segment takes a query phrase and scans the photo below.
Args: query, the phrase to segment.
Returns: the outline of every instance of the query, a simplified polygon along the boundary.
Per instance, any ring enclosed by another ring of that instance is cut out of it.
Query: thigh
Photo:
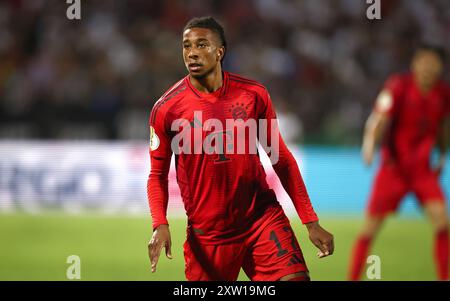
[[[430,202],[437,202],[445,204],[445,196],[440,184],[439,179],[437,175],[431,171],[429,171],[414,176],[412,183],[412,189],[420,203],[423,206]]]
[[[252,280],[257,281],[276,281],[285,276],[308,271],[303,255],[297,240],[288,220],[280,208],[281,212],[269,222],[263,230],[249,240],[243,264],[243,268],[248,277]]]
[[[446,198],[439,182],[438,176],[431,171],[427,173],[421,174],[415,177],[413,184],[413,190],[422,207],[432,223],[435,229],[438,230],[446,228],[448,223]]]
[[[185,274],[188,281],[233,281],[237,280],[245,252],[244,245],[243,243],[235,243],[219,245],[206,245],[200,243],[192,237],[187,239],[184,244],[185,270]]]
[[[382,166],[376,174],[369,200],[367,208],[367,212],[369,216],[385,216],[388,214],[396,211],[401,201],[405,196],[409,189],[408,183],[406,181],[405,176],[396,166],[391,165],[389,166]]]

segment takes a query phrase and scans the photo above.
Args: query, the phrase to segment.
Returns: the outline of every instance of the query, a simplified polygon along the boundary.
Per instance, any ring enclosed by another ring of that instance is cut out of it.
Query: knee
[[[428,201],[425,207],[425,211],[427,215],[433,226],[434,230],[439,231],[443,230],[447,228],[448,228],[448,220],[447,209],[445,203],[446,202],[438,201]]]
[[[360,233],[358,238],[362,240],[366,240],[369,241],[373,240],[377,233],[377,231],[373,230],[364,230],[361,232]]]
[[[448,219],[447,215],[445,211],[440,210],[440,211],[433,212],[432,214],[429,214],[429,218],[433,227],[434,230],[438,232],[441,231],[447,230],[449,226]]]
[[[439,233],[443,232],[448,231],[449,225],[447,220],[443,220],[441,221],[436,221],[432,224],[434,224],[434,229],[435,233]]]
[[[380,229],[382,224],[382,220],[381,219],[377,220],[379,219],[375,220],[371,220],[367,222],[360,233],[359,237],[362,239],[371,240],[377,235]]]

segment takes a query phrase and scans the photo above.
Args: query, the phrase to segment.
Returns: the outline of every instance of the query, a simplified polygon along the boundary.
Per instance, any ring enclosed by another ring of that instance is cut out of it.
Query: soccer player
[[[153,234],[148,246],[152,272],[155,272],[161,250],[165,248],[167,258],[171,258],[171,238],[166,214],[168,202],[168,174],[172,154],[175,153],[177,178],[188,219],[187,238],[184,244],[185,272],[187,280],[237,280],[241,266],[251,280],[309,280],[309,274],[299,245],[288,220],[276,198],[274,191],[268,187],[265,172],[257,152],[250,151],[256,142],[247,135],[243,137],[236,133],[236,128],[219,128],[230,121],[246,125],[257,124],[257,135],[260,143],[265,136],[273,167],[293,202],[302,222],[309,231],[309,238],[319,250],[317,255],[321,258],[332,254],[334,249],[333,236],[320,226],[295,160],[279,135],[276,124],[270,123],[277,118],[267,89],[258,82],[221,70],[227,46],[223,28],[211,17],[193,18],[185,27],[182,36],[183,58],[189,74],[174,85],[154,105],[149,121],[151,169],[148,181],[148,195],[152,218]],[[176,138],[185,130],[185,139],[194,137],[194,144],[186,140]],[[243,144],[244,153],[239,153],[236,144]],[[207,149],[212,137],[214,153]],[[252,132],[249,125],[245,133]]]
[[[393,75],[388,79],[378,97],[373,111],[366,124],[363,141],[362,151],[363,159],[369,166],[372,162],[377,141],[382,137],[384,138],[381,148],[381,165],[376,175],[368,204],[365,223],[354,246],[349,272],[349,280],[359,280],[370,246],[387,216],[396,211],[403,197],[409,192],[413,192],[419,201],[421,206],[433,225],[435,238],[434,253],[438,279],[443,280],[448,279],[448,260],[449,254],[448,221],[445,196],[438,180],[445,162],[447,129],[450,110],[450,89],[441,79],[444,61],[444,52],[438,48],[423,44],[416,51],[411,64],[411,73]],[[437,145],[440,155],[439,163],[434,168],[430,162],[432,150]]]

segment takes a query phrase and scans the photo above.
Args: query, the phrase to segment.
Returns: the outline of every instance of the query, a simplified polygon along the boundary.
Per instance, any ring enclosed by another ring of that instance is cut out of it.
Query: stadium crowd
[[[245,1],[173,0],[81,1],[81,20],[70,20],[66,18],[67,1],[10,0],[0,2],[0,137],[26,139],[148,139],[147,119],[152,105],[166,89],[186,74],[181,55],[181,34],[183,26],[191,17],[205,15],[216,16],[225,28],[229,47],[225,60],[225,69],[260,81],[268,86],[280,117],[299,121],[297,127],[302,129],[291,140],[309,143],[350,144],[359,143],[361,130],[377,92],[388,74],[398,70],[406,70],[414,46],[420,40],[450,48],[450,0],[400,0],[382,1],[382,20],[370,20],[366,18],[367,1],[357,0],[259,0]]]

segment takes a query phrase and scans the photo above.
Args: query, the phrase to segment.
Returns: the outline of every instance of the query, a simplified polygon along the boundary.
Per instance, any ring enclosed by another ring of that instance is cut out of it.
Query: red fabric
[[[258,83],[224,71],[224,82],[220,90],[210,94],[201,93],[192,86],[188,76],[176,84],[155,104],[150,117],[150,124],[158,138],[157,148],[150,150],[151,162],[151,170],[148,182],[148,195],[154,229],[161,224],[167,224],[166,214],[168,201],[167,182],[170,158],[172,154],[171,143],[184,127],[200,145],[213,135],[231,143],[232,154],[226,142],[225,155],[211,154],[175,154],[175,162],[178,182],[188,218],[188,224],[197,230],[196,234],[203,243],[216,244],[236,241],[249,233],[249,228],[262,213],[270,206],[280,206],[272,189],[268,186],[264,169],[257,154],[249,154],[248,150],[254,145],[251,139],[245,139],[246,154],[236,154],[236,131],[232,133],[211,127],[209,131],[202,131],[198,138],[198,127],[205,129],[207,120],[217,119],[225,126],[228,119],[255,120],[257,125],[260,119],[277,118],[269,96],[265,87]],[[274,168],[288,194],[291,198],[303,223],[308,223],[318,220],[310,202],[305,186],[294,158],[285,145],[278,131],[274,131],[274,137],[270,134],[271,127],[258,127],[258,136],[267,132],[269,146],[279,141],[279,159]],[[172,129],[173,121],[182,119],[187,121],[177,130]],[[194,119],[194,112],[201,112],[201,120]],[[193,145],[186,145],[192,152],[196,151]]]
[[[186,265],[185,270],[187,280],[194,281],[236,281],[241,267],[252,281],[275,281],[285,276],[301,272],[308,272],[302,253],[288,220],[279,207],[272,207],[251,227],[251,235],[239,242],[217,245],[206,245],[201,243],[196,236],[189,234],[184,246],[184,253]]]
[[[437,269],[438,279],[441,280],[448,280],[449,260],[449,234],[447,229],[440,231],[436,234],[435,241],[435,260]]]
[[[438,131],[441,123],[450,113],[450,90],[447,84],[440,80],[427,95],[423,95],[416,84],[412,73],[391,76],[385,84],[383,90],[391,92],[393,99],[393,104],[387,112],[392,117],[392,122],[382,146],[382,159],[383,163],[394,161],[406,172],[420,171],[429,169],[429,158],[436,141]],[[374,110],[379,110],[376,106]]]
[[[366,263],[367,257],[371,243],[371,239],[369,238],[361,237],[357,239],[353,249],[351,260],[351,264],[349,270],[349,277],[348,275],[350,281],[356,281],[360,280],[361,275]]]
[[[438,176],[434,172],[430,170],[420,173],[406,173],[397,165],[393,163],[383,165],[378,171],[375,178],[372,191],[370,195],[367,210],[369,216],[384,216],[397,210],[404,196],[410,191],[414,193],[422,206],[427,202],[445,202],[445,196],[439,182]]]

